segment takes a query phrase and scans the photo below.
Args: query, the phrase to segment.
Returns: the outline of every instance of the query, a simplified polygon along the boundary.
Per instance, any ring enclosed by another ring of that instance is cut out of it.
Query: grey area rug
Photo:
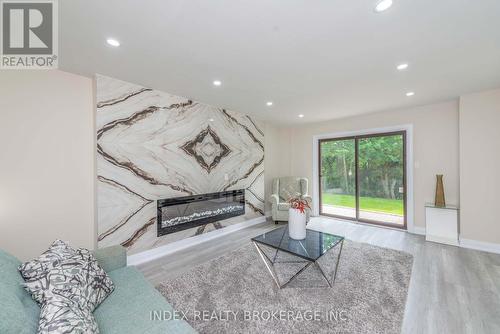
[[[254,247],[251,243],[237,250],[187,271],[179,276],[162,282],[157,288],[180,314],[200,333],[400,333],[403,319],[413,260],[412,254],[345,240],[337,276],[333,288],[329,287],[315,267],[311,266],[303,272],[286,288],[279,290]],[[319,260],[327,275],[332,274],[340,247],[336,247]],[[279,263],[276,267],[282,282],[299,270],[303,264]],[[288,254],[279,252],[278,261],[292,260]],[[275,255],[274,249],[266,248],[266,254]]]

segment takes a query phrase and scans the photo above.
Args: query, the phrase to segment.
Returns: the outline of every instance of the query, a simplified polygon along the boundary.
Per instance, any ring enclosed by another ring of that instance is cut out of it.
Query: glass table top
[[[433,203],[425,203],[425,207],[432,208],[441,209],[458,210],[459,210],[458,206],[454,205],[450,205],[448,204],[443,207],[437,206]]]
[[[315,261],[342,241],[344,237],[307,229],[306,232],[306,238],[302,240],[294,240],[289,237],[288,227],[284,226],[258,236],[253,238],[252,241],[278,249],[311,261]]]

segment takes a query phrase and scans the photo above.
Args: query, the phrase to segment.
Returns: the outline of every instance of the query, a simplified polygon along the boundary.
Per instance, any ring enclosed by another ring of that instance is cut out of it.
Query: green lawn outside
[[[381,212],[390,214],[403,215],[404,213],[403,200],[396,200],[379,198],[365,197],[360,197],[360,210],[363,210],[377,212]],[[355,208],[355,196],[349,195],[334,194],[328,193],[322,193],[322,203],[329,205],[341,206]]]

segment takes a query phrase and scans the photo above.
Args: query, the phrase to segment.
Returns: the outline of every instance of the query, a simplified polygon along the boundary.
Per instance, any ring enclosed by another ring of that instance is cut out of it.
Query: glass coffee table
[[[344,237],[307,229],[306,232],[306,238],[302,240],[294,240],[289,237],[288,228],[289,227],[285,226],[252,238],[252,241],[276,284],[280,289],[285,287],[297,277],[302,272],[312,265],[316,265],[330,288],[335,281],[336,277],[343,245]],[[327,277],[323,269],[317,261],[329,251],[339,245],[340,247],[331,282]],[[306,265],[296,273],[287,281],[283,283],[279,281],[275,266],[276,263],[302,263],[306,262]],[[277,256],[280,251],[287,253],[302,259],[302,261],[278,261]],[[274,256],[269,256],[263,251],[262,246],[267,246],[275,250]]]

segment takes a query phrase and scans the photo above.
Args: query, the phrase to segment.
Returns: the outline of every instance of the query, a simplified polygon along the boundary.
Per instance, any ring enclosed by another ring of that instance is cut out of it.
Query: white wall
[[[497,211],[500,199],[500,89],[490,91],[466,95],[460,97],[460,186],[461,208],[460,212],[461,222],[461,237],[466,239],[500,244],[500,217]]]
[[[0,78],[0,248],[5,250],[24,260],[35,256],[47,248],[52,241],[58,238],[69,241],[72,245],[93,248],[95,243],[94,190],[94,121],[93,84],[91,79],[59,71],[1,71]]]
[[[407,109],[380,112],[326,122],[301,125],[288,129],[290,157],[290,175],[305,176],[310,180],[310,192],[312,192],[312,180],[313,176],[312,165],[313,156],[312,147],[313,136],[322,134],[388,127],[409,124],[413,124],[414,180],[414,224],[418,227],[425,227],[424,203],[433,202],[435,193],[435,174],[444,174],[445,189],[447,202],[451,204],[459,204],[459,174],[458,101],[448,102]],[[266,161],[266,169],[271,170],[276,167]]]
[[[268,123],[267,122],[265,129],[265,189],[265,201],[266,199],[265,209],[266,213],[269,213],[271,209],[271,205],[269,201],[269,196],[272,191],[272,180],[277,177],[286,176],[290,175],[291,171],[290,141],[289,130],[286,128],[277,127]]]

